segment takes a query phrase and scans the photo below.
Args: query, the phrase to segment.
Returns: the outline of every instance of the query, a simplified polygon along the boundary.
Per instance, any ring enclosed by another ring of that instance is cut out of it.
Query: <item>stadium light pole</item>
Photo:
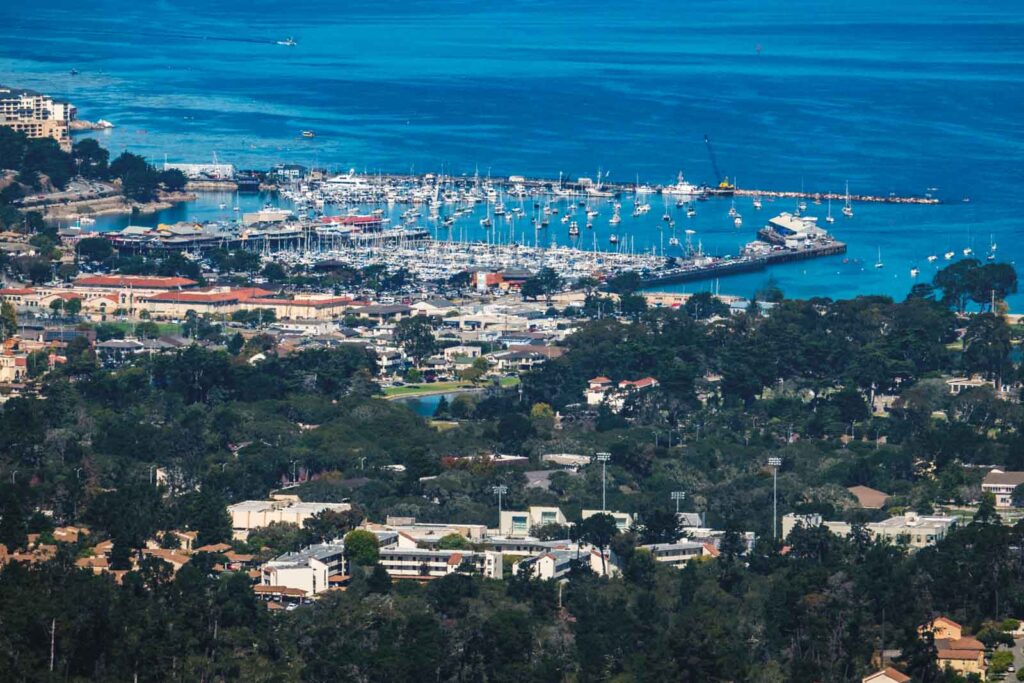
[[[681,491],[672,491],[671,494],[671,499],[675,501],[676,511],[676,515],[678,516],[680,512],[680,501],[685,499],[685,492]]]
[[[777,540],[778,536],[777,521],[777,476],[779,467],[782,465],[782,457],[770,457],[768,460],[768,465],[773,468],[773,539]]]
[[[598,452],[596,455],[596,460],[602,464],[602,514],[606,514],[606,464],[611,458],[611,454],[607,452]]]
[[[508,489],[506,485],[497,485],[492,487],[492,492],[498,496],[498,502],[499,522],[498,527],[500,535],[502,531],[501,526],[502,502],[502,496],[507,493]]]

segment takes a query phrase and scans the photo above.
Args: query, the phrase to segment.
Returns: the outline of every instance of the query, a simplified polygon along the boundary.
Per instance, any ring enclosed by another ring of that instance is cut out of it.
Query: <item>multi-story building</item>
[[[531,506],[525,511],[502,511],[499,520],[499,535],[509,537],[524,537],[529,536],[533,528],[550,524],[566,525],[568,521],[560,509],[556,507]]]
[[[297,552],[287,553],[261,566],[260,582],[262,586],[302,590],[306,596],[312,596],[326,591],[330,586],[331,577],[343,575],[345,566],[344,543],[329,543],[310,546]]]
[[[238,540],[245,540],[251,530],[268,526],[273,522],[294,524],[301,527],[306,520],[326,510],[341,512],[351,510],[351,504],[345,503],[302,502],[294,496],[283,496],[279,499],[266,501],[244,501],[228,506],[228,512],[232,520],[233,537]]]
[[[886,539],[893,543],[903,544],[912,549],[918,549],[933,545],[944,538],[950,530],[956,527],[956,519],[952,517],[923,515],[913,512],[908,512],[902,515],[895,516],[879,522],[866,524],[865,528],[874,539]],[[850,535],[853,525],[843,521],[823,521],[819,514],[799,515],[791,513],[782,517],[782,534],[785,539],[796,526],[824,526],[833,533],[839,535]]]
[[[649,551],[657,562],[667,564],[676,568],[682,568],[692,559],[702,557],[712,557],[717,556],[718,552],[712,545],[693,541],[680,541],[675,543],[658,543],[639,546]]]
[[[74,108],[68,103],[56,101],[51,97],[31,90],[0,86],[0,125],[24,133],[30,138],[53,138],[63,150],[70,153],[72,146],[69,129],[71,121],[74,117]]]
[[[438,578],[454,573],[478,573],[487,578],[496,579],[503,579],[503,561],[501,553],[488,551],[484,552],[477,552],[461,550],[433,550],[414,548],[384,548],[379,551],[379,563],[394,578],[411,578],[421,580]]]
[[[992,493],[995,498],[996,507],[1005,508],[1014,507],[1012,496],[1014,489],[1024,483],[1024,472],[1005,471],[994,469],[987,474],[982,483],[982,493]]]

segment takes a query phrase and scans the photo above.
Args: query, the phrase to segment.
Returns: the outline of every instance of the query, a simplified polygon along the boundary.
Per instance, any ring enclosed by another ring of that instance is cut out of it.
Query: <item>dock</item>
[[[807,199],[818,201],[828,200],[858,202],[898,204],[933,205],[941,203],[939,199],[933,197],[889,195],[847,195],[843,193],[829,193],[773,190],[738,189],[734,190],[734,196],[759,197],[789,199]]]

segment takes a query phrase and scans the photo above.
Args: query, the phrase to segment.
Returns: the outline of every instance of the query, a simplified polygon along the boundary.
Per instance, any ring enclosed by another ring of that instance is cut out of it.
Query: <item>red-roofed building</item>
[[[143,292],[147,290],[162,291],[192,288],[199,284],[195,281],[187,278],[177,277],[151,276],[103,275],[92,275],[77,278],[73,283],[75,287],[103,288],[109,290],[118,290],[130,288]]]
[[[646,377],[636,380],[621,380],[616,386],[608,377],[600,376],[589,380],[585,395],[586,403],[591,406],[598,406],[606,403],[613,412],[621,412],[627,397],[635,393],[657,387],[659,383],[654,377]]]

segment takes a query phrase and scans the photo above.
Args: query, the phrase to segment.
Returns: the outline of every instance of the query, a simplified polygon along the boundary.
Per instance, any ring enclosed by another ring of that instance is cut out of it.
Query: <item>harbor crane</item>
[[[718,184],[715,190],[716,194],[731,195],[735,192],[735,185],[729,182],[728,176],[723,177],[720,172],[712,144],[707,134],[705,134],[704,138],[712,165],[716,180]]]

